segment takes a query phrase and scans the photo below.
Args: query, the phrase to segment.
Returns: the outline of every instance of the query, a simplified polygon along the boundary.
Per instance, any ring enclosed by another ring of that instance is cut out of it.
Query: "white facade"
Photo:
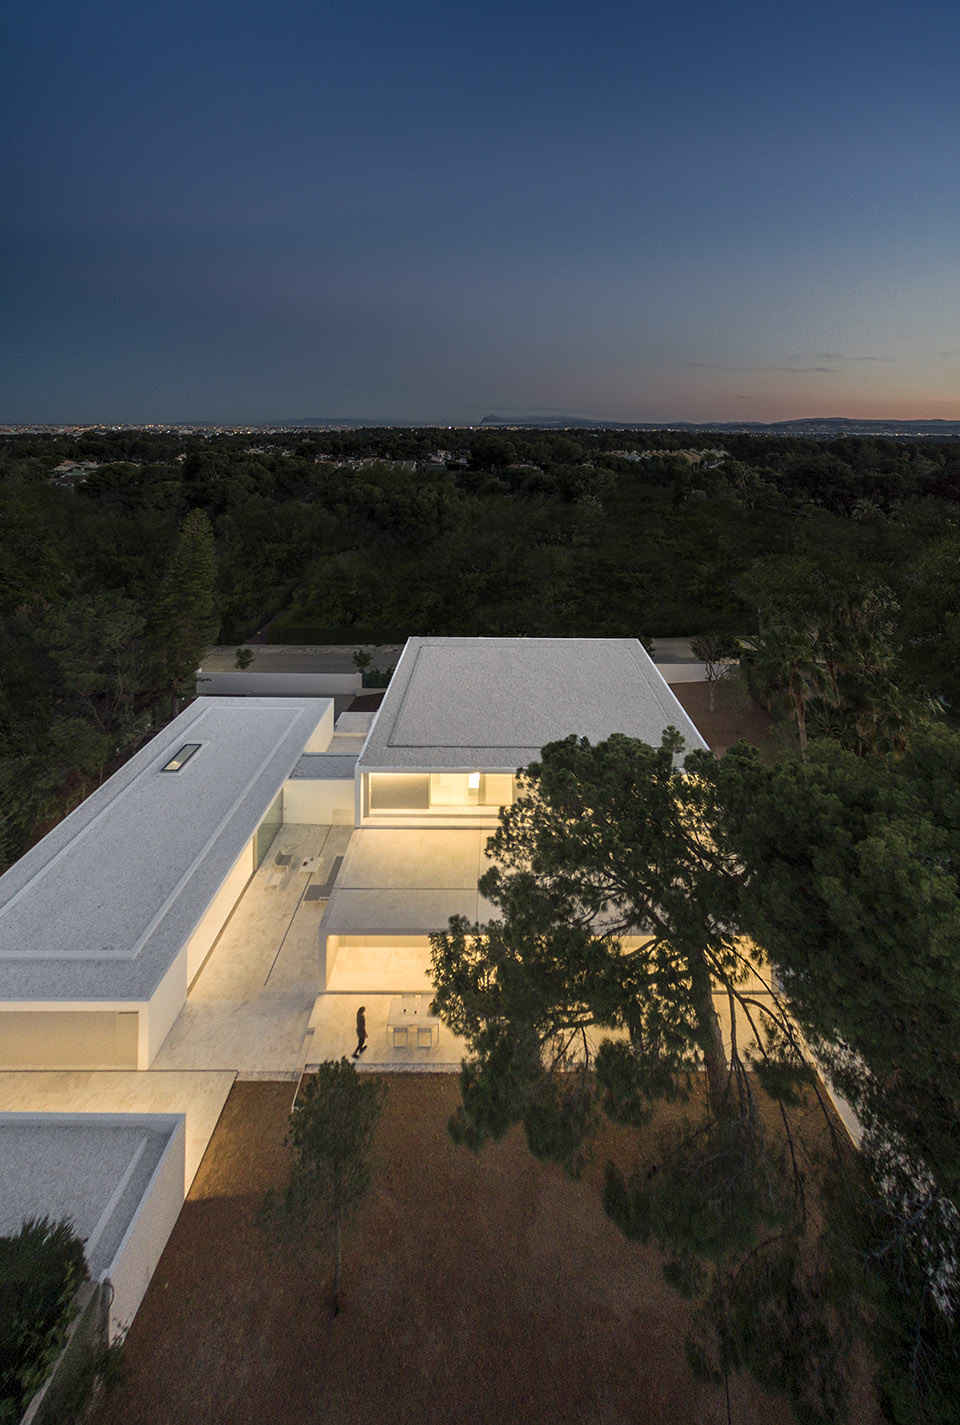
[[[0,878],[0,1068],[148,1068],[185,1001],[188,989],[258,862],[258,838],[264,841],[282,820],[282,786],[303,755],[322,756],[333,738],[333,700],[292,698],[199,698]]]
[[[640,643],[631,639],[413,638],[409,639],[357,763],[356,825],[494,825],[500,806],[513,800],[515,771],[537,759],[543,746],[573,733],[597,743],[616,731],[658,745],[664,729],[672,723],[683,734],[687,748],[706,745]]]
[[[353,828],[329,886],[319,877],[309,896],[327,901],[315,948],[316,991],[324,992],[343,948],[419,947],[455,913],[482,920],[492,912],[476,891],[486,865],[485,842],[502,806],[515,798],[517,770],[535,760],[546,743],[574,733],[596,742],[617,731],[655,744],[671,723],[691,747],[705,744],[637,640],[410,638],[377,714],[343,713],[334,728],[333,700],[297,697],[200,697],[0,879],[0,1069],[147,1068],[154,1062],[224,926],[281,825]]]

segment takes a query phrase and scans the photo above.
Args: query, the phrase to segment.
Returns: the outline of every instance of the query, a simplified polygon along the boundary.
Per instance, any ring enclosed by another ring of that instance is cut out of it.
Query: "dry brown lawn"
[[[724,752],[741,738],[765,751],[775,719],[752,698],[747,698],[740,707],[728,695],[728,688],[721,682],[715,690],[715,710],[711,712],[709,706],[709,685],[705,682],[681,683],[671,684],[671,689],[711,749],[718,752]]]
[[[284,1182],[289,1160],[282,1142],[291,1101],[291,1084],[240,1083],[232,1091],[184,1209],[128,1337],[128,1382],[101,1408],[96,1425],[359,1425],[523,1422],[532,1425],[722,1425],[727,1420],[723,1391],[694,1382],[682,1351],[688,1307],[663,1280],[659,1253],[625,1240],[602,1212],[597,1185],[601,1164],[581,1182],[570,1181],[556,1166],[535,1162],[517,1131],[477,1156],[451,1143],[445,1125],[460,1096],[455,1076],[395,1075],[388,1079],[388,1095],[376,1138],[374,1184],[344,1239],[344,1310],[335,1320],[329,1308],[331,1257],[305,1248],[267,1248],[254,1220],[263,1192]],[[732,1382],[733,1425],[790,1425],[794,1417],[783,1400],[766,1395],[751,1379]]]

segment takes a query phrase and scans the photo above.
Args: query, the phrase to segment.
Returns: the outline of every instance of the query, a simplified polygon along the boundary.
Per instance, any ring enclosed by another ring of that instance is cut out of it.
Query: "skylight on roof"
[[[177,752],[160,770],[164,772],[178,772],[200,747],[200,743],[189,743],[183,745]]]

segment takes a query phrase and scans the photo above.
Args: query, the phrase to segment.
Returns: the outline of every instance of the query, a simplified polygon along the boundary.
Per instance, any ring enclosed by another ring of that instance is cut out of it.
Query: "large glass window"
[[[255,853],[257,867],[261,865],[280,828],[283,818],[283,791],[282,788],[266,813],[257,831]]]
[[[512,804],[515,798],[514,779],[513,773],[482,773],[480,779],[480,797],[481,805],[499,808],[501,806]]]
[[[436,772],[432,773],[373,773],[369,775],[369,809],[370,813],[415,811],[419,812],[463,814],[473,810],[492,812],[514,800],[514,779],[512,774],[475,772]]]

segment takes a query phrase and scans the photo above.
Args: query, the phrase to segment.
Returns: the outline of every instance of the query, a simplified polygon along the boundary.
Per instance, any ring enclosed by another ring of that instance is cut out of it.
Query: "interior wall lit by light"
[[[478,810],[494,812],[501,806],[511,804],[515,799],[514,776],[509,773],[475,771],[467,772],[375,773],[368,774],[368,792],[366,804],[370,813],[383,814],[417,812],[459,814]]]

